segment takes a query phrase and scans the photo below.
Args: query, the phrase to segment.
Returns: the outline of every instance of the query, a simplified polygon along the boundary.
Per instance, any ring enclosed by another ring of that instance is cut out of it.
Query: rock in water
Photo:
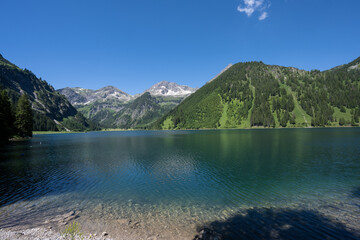
[[[222,236],[214,231],[208,228],[205,228],[201,230],[198,235],[195,236],[194,240],[223,240]]]

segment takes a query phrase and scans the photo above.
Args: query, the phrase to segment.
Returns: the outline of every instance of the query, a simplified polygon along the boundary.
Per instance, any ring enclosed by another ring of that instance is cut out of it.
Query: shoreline
[[[331,126],[319,127],[315,127],[309,126],[311,127],[273,127],[275,128],[267,127],[262,127],[240,128],[210,128],[188,129],[110,129],[95,131],[87,131],[81,132],[69,131],[33,131],[33,135],[38,135],[59,134],[84,133],[97,132],[118,132],[139,131],[200,131],[213,130],[211,131],[218,130],[269,130],[290,129],[340,129],[345,128],[343,129],[354,128],[359,128],[360,126]],[[15,142],[18,141],[22,141],[27,140],[32,138],[25,138],[27,139],[23,139],[17,140],[19,139],[10,140]]]
[[[34,228],[28,228],[24,229],[18,228],[0,229],[0,239],[14,239],[23,240],[36,239],[59,240],[64,240],[69,239],[63,234],[50,228],[38,227]],[[73,239],[90,240],[114,240],[111,238],[106,236],[99,236],[91,234],[87,235],[83,235],[75,234]]]
[[[33,131],[33,135],[40,135],[55,134],[64,134],[79,133],[87,133],[85,132],[68,131]]]
[[[129,219],[126,218],[113,220],[95,219],[86,219],[81,217],[76,214],[72,215],[69,213],[62,216],[53,218],[54,221],[50,220],[35,224],[27,224],[14,226],[10,227],[0,228],[0,239],[14,240],[45,239],[49,240],[70,239],[65,237],[64,233],[67,229],[71,232],[72,223],[79,224],[80,228],[71,234],[75,239],[90,240],[129,240],[133,239],[160,240],[193,240],[197,234],[196,227],[195,225],[191,226],[192,230],[174,227],[175,226],[156,226],[145,221]],[[68,221],[63,219],[71,219]]]
[[[238,209],[224,218],[219,216],[205,222],[195,217],[192,224],[173,224],[178,220],[176,214],[160,224],[153,221],[156,215],[143,218],[97,218],[92,215],[82,215],[82,211],[71,211],[63,214],[29,219],[25,223],[17,222],[2,225],[0,231],[0,239],[17,239],[21,240],[36,239],[45,239],[49,240],[66,239],[63,234],[65,229],[69,229],[75,221],[81,227],[74,233],[80,233],[84,240],[129,240],[133,239],[158,240],[185,240],[236,239],[227,234],[237,234],[236,237],[243,236],[248,239],[256,228],[257,236],[253,239],[262,239],[270,234],[276,236],[287,236],[291,238],[292,234],[307,236],[309,240],[314,237],[325,238],[331,236],[341,239],[357,239],[360,235],[360,215],[356,214],[360,211],[356,203],[360,201],[356,198],[355,201],[347,202],[327,202],[310,208],[306,206],[280,207],[250,207],[243,210]],[[327,230],[335,235],[328,235]]]

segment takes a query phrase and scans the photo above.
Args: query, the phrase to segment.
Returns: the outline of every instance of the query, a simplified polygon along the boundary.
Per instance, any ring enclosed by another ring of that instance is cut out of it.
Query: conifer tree
[[[16,129],[17,127],[18,135],[21,137],[31,137],[32,135],[33,121],[33,116],[32,109],[30,103],[26,94],[23,94],[20,98],[17,105],[15,119],[16,117],[15,123]]]
[[[4,143],[8,141],[14,134],[14,127],[13,123],[14,121],[14,117],[11,109],[11,103],[6,91],[2,90],[3,91],[0,91],[0,137],[0,143]]]

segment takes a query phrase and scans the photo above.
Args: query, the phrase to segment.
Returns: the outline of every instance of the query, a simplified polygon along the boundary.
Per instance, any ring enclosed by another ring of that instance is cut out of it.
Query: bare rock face
[[[350,71],[351,70],[360,69],[360,64],[356,64],[351,66],[347,69]]]
[[[80,94],[74,89],[68,87],[66,88],[65,88],[58,90],[58,92],[65,96],[72,104],[83,103],[87,102],[87,98],[84,96]]]

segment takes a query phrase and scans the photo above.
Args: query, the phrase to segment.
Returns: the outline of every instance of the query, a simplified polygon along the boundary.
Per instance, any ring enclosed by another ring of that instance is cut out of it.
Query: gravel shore
[[[21,230],[11,229],[0,229],[0,240],[54,240],[64,240],[68,239],[58,232],[51,229],[41,228],[32,228],[30,229]],[[78,237],[74,239],[91,240],[111,240],[112,238],[105,236],[96,236],[92,235],[88,234],[90,235],[83,235],[81,239]]]

